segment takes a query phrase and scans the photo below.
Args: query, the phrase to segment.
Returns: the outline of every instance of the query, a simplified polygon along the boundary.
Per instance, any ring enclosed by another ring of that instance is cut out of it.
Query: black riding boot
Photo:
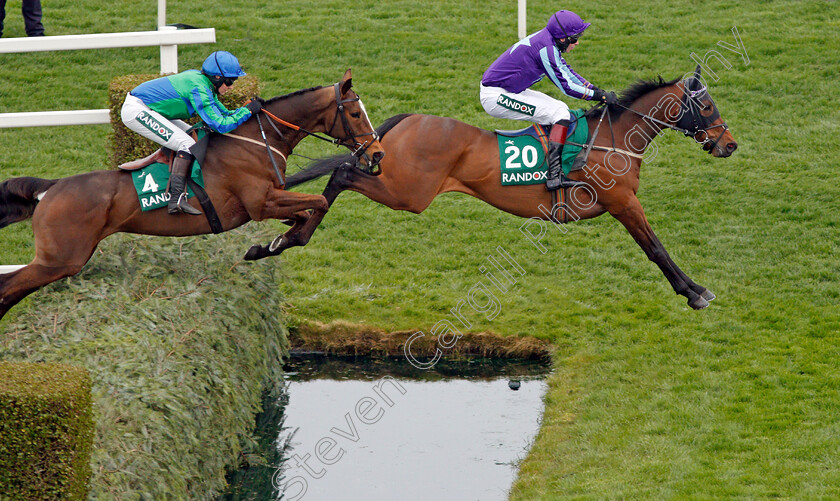
[[[201,215],[202,213],[190,206],[187,200],[186,185],[186,177],[191,170],[194,158],[190,153],[183,151],[178,151],[173,161],[169,189],[168,213],[173,214],[180,213],[184,213],[192,215]]]
[[[571,180],[565,177],[562,168],[562,160],[561,156],[564,144],[550,142],[549,150],[548,169],[546,183],[546,190],[553,191],[562,188],[568,188],[587,184],[584,182]]]

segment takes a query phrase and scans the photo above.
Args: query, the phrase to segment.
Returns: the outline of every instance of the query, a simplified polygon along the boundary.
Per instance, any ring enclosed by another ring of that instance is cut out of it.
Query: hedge
[[[157,144],[128,129],[121,121],[121,109],[127,93],[142,83],[160,77],[160,75],[148,74],[137,74],[117,77],[110,82],[108,92],[108,103],[113,130],[108,136],[108,147],[111,154],[112,167],[128,161],[147,156],[159,148]],[[239,78],[236,82],[224,96],[220,96],[220,100],[227,109],[234,109],[242,106],[244,102],[260,93],[260,84],[257,77],[250,75]],[[185,122],[194,124],[199,120],[195,118]]]
[[[85,369],[63,364],[45,364],[0,362],[0,498],[12,500],[46,500],[50,499],[87,500],[91,472],[90,461],[94,429],[92,413],[90,376]]]
[[[47,286],[29,299],[38,305],[15,319],[0,337],[0,359],[30,361],[63,361],[87,367],[92,377],[96,432],[92,462],[91,499],[213,499],[226,489],[225,472],[238,466],[243,455],[254,450],[252,434],[264,389],[282,382],[282,359],[288,351],[277,259],[245,263],[240,258],[255,239],[268,239],[273,235],[254,236],[255,229],[247,227],[220,235],[172,239],[119,234],[105,240],[80,275]]]

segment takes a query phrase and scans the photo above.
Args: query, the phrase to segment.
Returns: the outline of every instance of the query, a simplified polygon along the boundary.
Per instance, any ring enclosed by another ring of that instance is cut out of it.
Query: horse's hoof
[[[257,260],[261,258],[263,253],[263,248],[259,245],[253,245],[247,252],[243,259],[248,260]]]
[[[705,299],[699,295],[697,297],[688,301],[689,306],[696,310],[702,309],[708,307],[710,303]]]
[[[704,291],[700,294],[702,298],[708,301],[712,301],[712,300],[716,299],[716,295],[708,289],[704,289]]]

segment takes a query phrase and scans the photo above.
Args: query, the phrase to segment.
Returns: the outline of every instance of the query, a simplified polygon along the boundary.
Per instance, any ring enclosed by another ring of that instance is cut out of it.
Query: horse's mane
[[[623,106],[628,107],[638,99],[649,93],[658,89],[672,85],[679,81],[680,77],[666,82],[660,75],[655,80],[647,80],[641,79],[631,85],[626,89],[620,93],[619,104]],[[609,106],[610,119],[615,119],[619,117],[625,109],[620,106]],[[600,103],[587,110],[585,116],[590,117],[600,114],[604,104]]]
[[[313,91],[318,90],[325,86],[317,86],[292,92],[288,94],[283,95],[274,97],[266,101],[265,104],[270,104],[280,100],[286,99],[292,97]]]

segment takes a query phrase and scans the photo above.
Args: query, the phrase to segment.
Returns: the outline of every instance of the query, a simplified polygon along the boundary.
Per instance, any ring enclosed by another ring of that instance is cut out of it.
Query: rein
[[[688,113],[692,122],[693,130],[678,125],[686,119],[685,113],[676,124],[668,123],[618,103],[614,104],[624,109],[664,127],[681,132],[687,137],[691,137],[699,144],[704,145],[712,141],[711,146],[707,153],[711,154],[728,128],[726,123],[710,125],[705,128],[703,126],[720,116],[718,112],[709,117],[703,117],[694,99],[706,92],[706,88],[702,87],[698,90],[685,92],[681,105],[683,111]],[[608,107],[604,106],[596,128],[588,144],[582,144],[571,142],[566,143],[581,147],[585,150],[584,163],[588,160],[588,156],[592,150],[620,153],[634,158],[643,159],[643,155],[620,149],[615,147],[615,138],[611,118],[609,116],[609,125],[612,143],[612,148],[593,145],[604,116],[607,112]],[[720,127],[724,129],[713,142],[710,136],[708,131]],[[703,131],[704,135],[703,141],[696,140],[696,135]]]
[[[352,147],[350,147],[353,155],[358,158],[364,154],[370,144],[378,139],[378,135],[375,131],[368,133],[358,134],[354,134],[345,113],[344,103],[360,101],[359,97],[346,99],[342,100],[340,94],[340,83],[335,83],[334,86],[336,97],[337,112],[332,125],[329,130],[334,128],[339,116],[341,117],[345,134],[344,138],[336,139],[330,138],[308,130],[302,127],[281,119],[265,109],[260,110],[267,115],[270,119],[279,124],[338,146],[352,141]],[[374,139],[369,142],[360,143],[356,138],[371,135]],[[273,123],[269,122],[281,138],[283,136]]]
[[[379,139],[378,134],[374,131],[357,135],[353,131],[346,116],[344,103],[360,101],[360,97],[341,99],[340,85],[337,81],[334,85],[337,110],[332,126],[327,130],[332,132],[340,115],[346,137],[338,139],[333,139],[311,131],[278,117],[264,108],[260,110],[270,119],[269,123],[282,141],[286,142],[284,136],[275,123],[303,133],[338,146],[344,145],[350,148],[354,157],[359,158],[364,155],[370,144]],[[286,163],[287,159],[283,154],[269,144],[259,113],[255,115],[265,147],[275,173],[282,187],[286,185],[285,180],[278,166],[273,153],[278,153]],[[258,141],[233,134],[226,135],[260,145]],[[372,141],[359,142],[357,138],[368,135],[372,136]],[[344,143],[352,143],[351,147]]]
[[[565,144],[568,144],[580,147],[585,150],[584,163],[588,160],[589,153],[594,150],[610,152],[614,152],[630,156],[635,158],[644,159],[643,155],[638,154],[615,147],[615,140],[613,132],[612,123],[610,118],[609,124],[613,145],[612,147],[606,147],[593,144],[597,136],[599,128],[606,113],[606,106],[602,113],[597,126],[588,143],[587,144],[577,143],[568,140]]]
[[[708,131],[722,126],[723,130],[713,142],[707,153],[711,154],[728,128],[726,123],[711,125],[703,128],[707,121],[711,122],[716,118],[714,115],[708,119],[702,116],[694,98],[703,94],[706,92],[706,88],[702,87],[695,91],[685,91],[681,105],[681,109],[690,115],[694,129],[692,130],[662,121],[651,116],[630,108],[619,103],[614,103],[618,106],[637,115],[670,129],[683,133],[686,137],[692,137],[699,144],[704,145],[712,141]],[[702,132],[705,135],[702,141],[696,140],[696,135]],[[685,117],[684,114],[676,124],[682,123]],[[721,116],[717,113],[717,117]]]

